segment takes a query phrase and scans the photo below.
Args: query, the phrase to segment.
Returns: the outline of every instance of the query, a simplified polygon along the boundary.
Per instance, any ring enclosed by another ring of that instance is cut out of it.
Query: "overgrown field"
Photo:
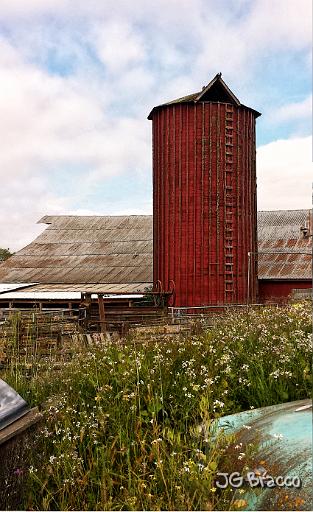
[[[311,395],[311,303],[300,303],[283,308],[268,307],[233,312],[215,319],[212,327],[200,329],[198,334],[155,341],[152,335],[145,341],[130,338],[125,344],[100,345],[81,351],[74,360],[55,367],[50,362],[29,364],[27,373],[15,366],[1,375],[32,405],[44,404],[44,419],[39,436],[34,445],[32,467],[18,469],[28,477],[25,483],[26,497],[20,508],[75,510],[158,510],[209,510],[241,507],[240,500],[232,501],[231,491],[221,494],[214,485],[216,472],[227,464],[227,446],[233,441],[208,428],[216,417],[242,410],[305,398]],[[246,454],[241,452],[237,459],[245,460]]]

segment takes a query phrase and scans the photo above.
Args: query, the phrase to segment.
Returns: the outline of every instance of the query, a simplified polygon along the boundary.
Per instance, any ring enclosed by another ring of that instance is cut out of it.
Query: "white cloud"
[[[64,213],[72,208],[71,204],[79,202],[79,194],[83,197],[89,187],[99,186],[104,178],[124,173],[130,170],[140,173],[150,168],[151,153],[149,123],[143,118],[109,116],[106,111],[107,105],[102,99],[103,90],[97,95],[88,83],[73,77],[53,76],[24,61],[12,47],[0,40],[0,81],[1,85],[0,104],[0,138],[1,142],[0,163],[0,218],[6,220],[0,224],[0,247],[4,245],[14,249],[29,241],[38,230],[34,223],[43,215],[49,213]]]
[[[244,102],[247,96],[241,97],[242,90],[248,91],[248,95],[260,94],[260,87],[254,80],[265,56],[279,61],[280,52],[295,51],[304,59],[311,51],[311,0],[220,0],[160,0],[156,2],[119,0],[1,0],[1,24],[5,29],[0,45],[0,141],[0,216],[7,220],[0,224],[0,245],[24,244],[40,228],[34,224],[43,214],[79,211],[72,206],[81,203],[81,211],[90,211],[84,200],[90,189],[103,186],[103,180],[111,176],[146,175],[151,173],[151,126],[145,117],[154,105],[199,90],[219,70]],[[299,207],[305,199],[309,164],[303,153],[308,153],[307,139],[292,139],[263,146],[258,150],[259,206],[273,208],[275,202],[286,208]],[[276,110],[272,122],[283,124],[292,121],[300,122],[307,115],[310,99],[301,102],[286,104]],[[122,196],[120,203],[112,206],[112,212],[133,211]],[[293,154],[297,155],[292,169],[290,164]],[[303,133],[298,124],[296,133]],[[99,203],[94,207],[99,213]]]
[[[64,12],[73,7],[73,0],[44,0],[44,2],[41,0],[27,0],[25,3],[25,0],[1,0],[1,12],[2,16],[11,17],[23,18],[29,16],[40,15],[45,14],[51,12]]]
[[[276,109],[270,113],[269,118],[270,121],[278,123],[285,123],[291,121],[308,118],[312,118],[312,94],[310,96],[299,102],[295,102],[284,105]]]
[[[266,47],[274,49],[274,47],[299,49],[305,47],[311,47],[312,33],[312,4],[311,0],[254,0],[251,4],[251,9],[245,23],[244,30],[245,38],[247,38],[252,46]]]
[[[47,182],[29,175],[24,179],[9,179],[5,175],[0,178],[1,187],[0,192],[0,247],[7,247],[13,250],[17,250],[25,246],[33,240],[44,229],[43,225],[36,224],[40,218],[49,212],[51,214],[61,214],[65,207],[65,201],[56,197],[47,190]]]
[[[275,141],[258,148],[257,153],[257,164],[258,210],[293,209],[310,208],[312,205],[311,201],[313,176],[312,151],[312,144],[311,137],[306,137],[302,138],[295,138]]]
[[[93,42],[99,57],[109,72],[116,73],[123,73],[125,69],[133,66],[141,62],[145,56],[144,42],[138,33],[136,33],[128,23],[122,21],[118,22],[113,21],[97,27],[93,36]]]

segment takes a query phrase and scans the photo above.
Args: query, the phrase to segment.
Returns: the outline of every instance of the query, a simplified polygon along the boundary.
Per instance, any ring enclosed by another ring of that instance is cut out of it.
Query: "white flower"
[[[213,403],[213,408],[216,409],[218,407],[223,408],[225,404],[223,404],[225,403],[219,400],[215,400]]]

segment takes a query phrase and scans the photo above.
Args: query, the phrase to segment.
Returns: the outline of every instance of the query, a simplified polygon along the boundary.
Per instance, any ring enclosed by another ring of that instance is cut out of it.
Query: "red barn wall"
[[[259,298],[261,302],[274,301],[283,301],[287,299],[291,294],[293,289],[301,289],[312,288],[312,280],[267,280],[259,280]]]
[[[164,290],[171,288],[171,280],[175,283],[176,293],[175,306],[192,306],[234,303],[246,303],[248,296],[248,252],[253,253],[250,267],[250,300],[255,302],[257,293],[257,270],[254,255],[257,250],[257,224],[255,148],[255,115],[250,109],[228,103],[209,102],[168,105],[154,111],[152,115],[153,129],[153,197],[154,283],[161,280]]]

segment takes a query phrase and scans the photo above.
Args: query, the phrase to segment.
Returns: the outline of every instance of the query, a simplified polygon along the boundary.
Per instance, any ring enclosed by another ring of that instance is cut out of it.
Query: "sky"
[[[311,208],[312,171],[312,62],[311,0],[131,0],[0,0],[0,247],[17,250],[32,241],[46,226],[36,223],[42,216],[59,214],[88,215],[152,214],[152,184],[151,122],[146,119],[155,105],[201,90],[218,72],[242,103],[263,113],[257,121],[258,210]]]

